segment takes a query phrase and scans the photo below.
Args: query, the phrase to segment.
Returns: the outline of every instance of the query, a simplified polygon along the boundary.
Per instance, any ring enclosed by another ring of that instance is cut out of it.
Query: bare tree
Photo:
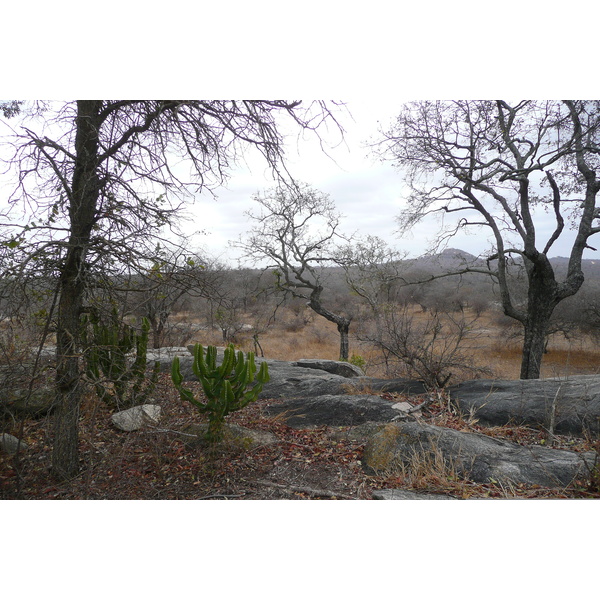
[[[378,143],[379,152],[384,159],[392,161],[402,170],[411,189],[408,208],[400,217],[401,226],[408,229],[430,213],[462,217],[439,237],[442,242],[464,228],[482,227],[492,233],[493,247],[488,258],[488,268],[465,269],[489,274],[498,282],[504,313],[521,323],[524,329],[521,379],[538,378],[551,316],[558,303],[577,292],[584,280],[581,264],[584,249],[589,248],[588,239],[600,231],[594,222],[600,215],[596,200],[600,185],[596,172],[599,165],[600,141],[600,101],[524,101],[513,104],[500,101],[415,102],[405,105],[397,118]],[[547,257],[553,246],[565,232],[565,222],[571,219],[577,232],[571,248],[567,273],[561,281],[557,277]],[[508,283],[510,256],[519,256],[527,275],[527,299],[524,307],[515,304]],[[554,231],[544,240],[536,224],[539,213],[537,206],[554,215]]]
[[[149,243],[176,218],[178,205],[172,201],[180,191],[211,189],[221,184],[244,151],[250,147],[260,152],[277,177],[285,175],[284,144],[280,120],[287,117],[297,129],[316,131],[323,122],[333,120],[330,108],[322,101],[305,106],[299,101],[278,101],[83,100],[61,104],[36,105],[32,111],[23,110],[19,128],[15,128],[9,164],[16,169],[18,184],[9,200],[12,210],[3,216],[4,246],[13,252],[5,266],[11,274],[44,262],[57,282],[57,403],[52,461],[54,473],[63,478],[71,478],[79,472],[78,425],[82,389],[80,361],[81,324],[91,272],[133,263],[147,257],[147,246],[139,248],[135,242],[146,239]],[[191,171],[190,182],[181,173],[182,158]]]
[[[276,286],[298,298],[303,298],[314,312],[335,323],[340,334],[340,360],[347,360],[349,355],[349,329],[352,317],[332,310],[324,305],[323,295],[325,287],[323,267],[334,264],[337,255],[336,242],[346,240],[339,230],[341,218],[329,196],[312,188],[306,184],[295,184],[291,186],[283,186],[267,191],[264,195],[256,194],[252,199],[260,205],[260,213],[248,212],[249,216],[256,224],[244,239],[235,245],[244,250],[247,256],[257,263],[268,260],[268,268],[275,269]]]

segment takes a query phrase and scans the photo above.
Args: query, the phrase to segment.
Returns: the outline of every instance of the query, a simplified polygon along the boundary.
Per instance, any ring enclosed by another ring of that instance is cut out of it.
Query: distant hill
[[[600,279],[600,259],[582,259],[582,269],[586,278],[595,279]],[[567,272],[569,259],[565,257],[555,257],[550,259],[550,261],[557,274],[563,274]]]
[[[454,270],[458,270],[467,266],[486,267],[486,261],[460,249],[452,248],[448,248],[437,254],[427,254],[415,259],[411,260],[411,269],[417,269],[430,270],[438,272],[448,272]],[[600,259],[583,259],[582,264],[582,269],[587,279],[600,279]],[[569,259],[565,257],[552,257],[550,261],[557,275],[561,276],[567,273]]]
[[[465,251],[454,248],[448,248],[437,254],[427,254],[410,261],[410,266],[411,270],[420,270],[438,273],[458,270],[467,266],[486,266],[485,261]]]

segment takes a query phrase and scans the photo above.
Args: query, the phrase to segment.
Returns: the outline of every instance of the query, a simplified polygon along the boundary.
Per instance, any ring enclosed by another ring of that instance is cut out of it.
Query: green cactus
[[[86,374],[93,383],[97,394],[104,402],[116,408],[122,409],[144,403],[155,388],[160,370],[160,363],[156,362],[150,377],[146,376],[147,351],[150,323],[146,318],[142,318],[141,333],[137,333],[134,329],[126,324],[120,323],[115,309],[110,324],[104,324],[93,314],[83,316],[83,341],[85,349]],[[135,350],[135,358],[131,365],[127,355]]]
[[[182,399],[191,403],[203,414],[208,414],[209,423],[206,438],[207,442],[213,446],[222,440],[225,417],[232,412],[242,409],[251,402],[255,401],[262,390],[263,385],[269,381],[268,365],[263,361],[257,376],[254,355],[251,351],[245,356],[240,350],[237,354],[232,343],[225,350],[222,364],[217,367],[217,347],[208,345],[205,359],[203,345],[196,344],[194,351],[193,371],[200,381],[207,401],[197,400],[190,390],[182,386],[183,378],[180,371],[179,357],[175,357],[172,363],[172,380]],[[252,386],[256,379],[256,384]]]

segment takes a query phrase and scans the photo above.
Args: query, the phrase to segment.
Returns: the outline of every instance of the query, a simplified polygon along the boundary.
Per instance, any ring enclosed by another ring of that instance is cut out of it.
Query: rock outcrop
[[[457,499],[450,496],[439,494],[422,493],[399,489],[385,489],[373,491],[372,496],[373,500],[455,500]]]
[[[0,408],[16,417],[35,418],[39,418],[51,412],[55,405],[56,397],[56,390],[51,386],[43,386],[30,391],[26,388],[21,388],[5,389],[0,392]]]
[[[442,464],[457,477],[483,483],[492,482],[560,487],[588,478],[597,458],[594,452],[578,453],[537,446],[523,446],[481,434],[431,426],[409,419],[408,414],[421,399],[416,398],[409,403],[384,396],[384,392],[414,396],[426,394],[426,390],[422,382],[399,379],[386,380],[367,377],[356,367],[343,362],[309,359],[297,361],[268,360],[271,381],[263,387],[261,397],[276,400],[264,408],[267,414],[279,417],[292,427],[305,428],[327,425],[331,438],[360,441],[366,444],[362,462],[367,473],[400,473],[411,468]],[[560,380],[510,381],[473,380],[450,389],[451,398],[465,415],[473,415],[482,424],[494,425],[510,423],[553,428],[556,433],[598,432],[600,428],[600,376],[583,376]],[[196,380],[192,370],[192,357],[188,348],[164,349],[150,358],[160,360],[163,370],[169,370],[173,355],[180,356],[181,371],[186,380]],[[254,434],[228,429],[229,444],[243,449],[277,442],[276,437],[253,440]],[[444,496],[425,496],[401,490],[386,490],[373,494],[378,499],[448,498]],[[203,433],[199,430],[185,434],[188,443],[202,443]],[[258,364],[266,359],[256,358]]]
[[[384,391],[417,394],[424,394],[426,390],[422,382],[403,379],[386,380],[377,378],[366,377],[359,368],[346,362],[315,359],[304,359],[297,361],[272,360],[256,357],[256,363],[268,362],[270,379],[269,383],[265,384],[259,398],[311,398],[319,396],[378,393]],[[193,359],[191,355],[192,345],[186,355],[182,353],[180,348],[173,349],[170,354],[166,348],[162,356],[157,354],[152,358],[161,361],[161,370],[170,370],[170,356],[180,355],[180,368],[184,381],[196,380],[192,367]],[[223,358],[223,348],[218,348],[217,361]]]
[[[219,444],[229,450],[252,450],[263,446],[267,446],[279,443],[279,439],[271,432],[250,429],[239,425],[231,424],[226,424],[223,428],[223,439]],[[208,428],[208,424],[194,424],[187,427],[182,431],[180,437],[185,445],[192,448],[202,448],[206,446],[205,438]]]
[[[580,434],[586,430],[594,434],[600,433],[600,375],[548,379],[507,381],[503,380],[476,380],[465,382],[450,389],[451,398],[460,410],[467,415],[472,414],[484,425],[502,425],[507,424],[526,425],[549,428],[553,421],[554,432]]]
[[[315,359],[301,359],[292,364],[298,367],[320,370],[344,377],[349,378],[360,377],[365,375],[363,371],[358,367],[347,362],[329,360]]]
[[[374,474],[380,473],[397,474],[433,465],[439,466],[442,460],[449,473],[454,473],[459,477],[481,483],[498,482],[505,484],[516,484],[539,485],[545,487],[564,487],[576,480],[588,478],[597,457],[595,452],[578,453],[535,446],[523,446],[477,433],[470,433],[413,422],[391,423],[373,436],[366,445],[362,459],[363,467],[367,473]]]
[[[315,397],[297,398],[289,398],[280,403],[273,404],[265,409],[266,413],[270,415],[282,415],[287,425],[292,427],[305,428],[324,425],[333,426],[355,426],[369,422],[380,423],[390,422],[405,416],[407,411],[400,408],[394,408],[394,403],[375,395],[324,395]]]

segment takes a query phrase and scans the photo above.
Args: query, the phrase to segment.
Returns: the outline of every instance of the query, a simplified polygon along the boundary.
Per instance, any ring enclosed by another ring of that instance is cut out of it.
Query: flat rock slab
[[[313,368],[300,367],[292,363],[281,361],[268,361],[270,381],[264,385],[260,397],[266,398],[313,397],[317,396],[343,394],[348,393],[348,384],[352,379]]]
[[[148,348],[146,358],[148,368],[153,368],[156,361],[160,364],[160,372],[170,372],[172,363],[175,356],[180,357],[180,360],[188,361],[190,370],[191,370],[191,354],[187,347],[184,346],[180,347],[166,347],[155,349]]]
[[[326,434],[329,439],[336,441],[348,441],[358,443],[366,443],[371,436],[378,432],[386,426],[389,422],[366,422],[362,424],[354,426],[329,426]]]
[[[225,424],[223,428],[223,439],[221,443],[221,449],[243,451],[250,450],[279,443],[279,439],[273,433],[266,431],[248,429],[242,426],[231,424]],[[208,424],[194,424],[185,428],[181,435],[182,440],[187,447],[194,448],[207,448],[207,444],[205,438],[208,428]]]
[[[348,363],[337,361],[310,359],[295,361],[286,361],[266,359],[256,357],[256,365],[267,362],[269,366],[270,381],[264,386],[259,398],[302,398],[328,395],[363,394],[394,392],[413,395],[422,394],[426,392],[423,382],[401,379],[387,380],[363,376],[358,368]],[[191,354],[185,355],[178,351],[176,355],[180,356],[180,368],[184,381],[197,380],[192,368],[193,359]],[[170,363],[161,363],[161,370],[170,370]],[[218,348],[217,361],[222,359],[223,349]]]
[[[295,366],[320,370],[344,377],[351,378],[364,376],[364,372],[358,367],[347,362],[319,359],[302,359],[290,364]]]
[[[543,487],[564,487],[579,479],[586,480],[589,476],[589,469],[595,464],[596,452],[577,453],[534,446],[523,446],[476,433],[465,432],[412,422],[391,423],[371,437],[365,448],[362,460],[364,470],[370,474],[400,474],[435,465],[438,469],[441,464],[461,478],[481,483],[497,482],[511,484],[539,485]]]
[[[440,494],[419,493],[400,489],[387,489],[383,490],[377,490],[372,492],[372,498],[376,500],[456,500],[456,498]]]
[[[466,382],[450,388],[451,398],[464,414],[474,414],[482,425],[502,425],[507,424],[526,425],[549,428],[554,405],[554,432],[561,433],[580,434],[586,430],[594,434],[600,433],[600,376],[593,375],[535,380],[475,380]]]
[[[0,413],[6,412],[15,416],[19,416],[29,418],[36,418],[44,416],[52,411],[56,405],[56,391],[53,386],[48,385],[44,385],[30,390],[26,387],[20,388],[12,386],[5,386],[0,389]]]
[[[354,426],[370,422],[389,422],[402,416],[402,412],[393,408],[393,403],[378,396],[368,395],[324,395],[315,397],[301,398],[289,398],[281,403],[271,405],[265,409],[266,413],[273,416],[281,415],[286,424],[292,427],[302,428],[327,425],[332,426]]]
[[[314,367],[301,367],[295,362],[268,360],[270,380],[264,387],[259,397],[264,398],[280,398],[293,396],[297,397],[316,396],[327,394],[340,394],[347,393],[348,382],[357,380],[338,375]],[[185,381],[197,380],[192,368],[193,358],[189,357],[180,357],[180,370]],[[256,358],[256,364],[260,365],[263,359]]]
[[[423,382],[416,380],[402,378],[390,379],[383,379],[364,376],[357,378],[348,383],[356,390],[364,389],[364,393],[395,393],[412,396],[426,394],[427,390]]]

